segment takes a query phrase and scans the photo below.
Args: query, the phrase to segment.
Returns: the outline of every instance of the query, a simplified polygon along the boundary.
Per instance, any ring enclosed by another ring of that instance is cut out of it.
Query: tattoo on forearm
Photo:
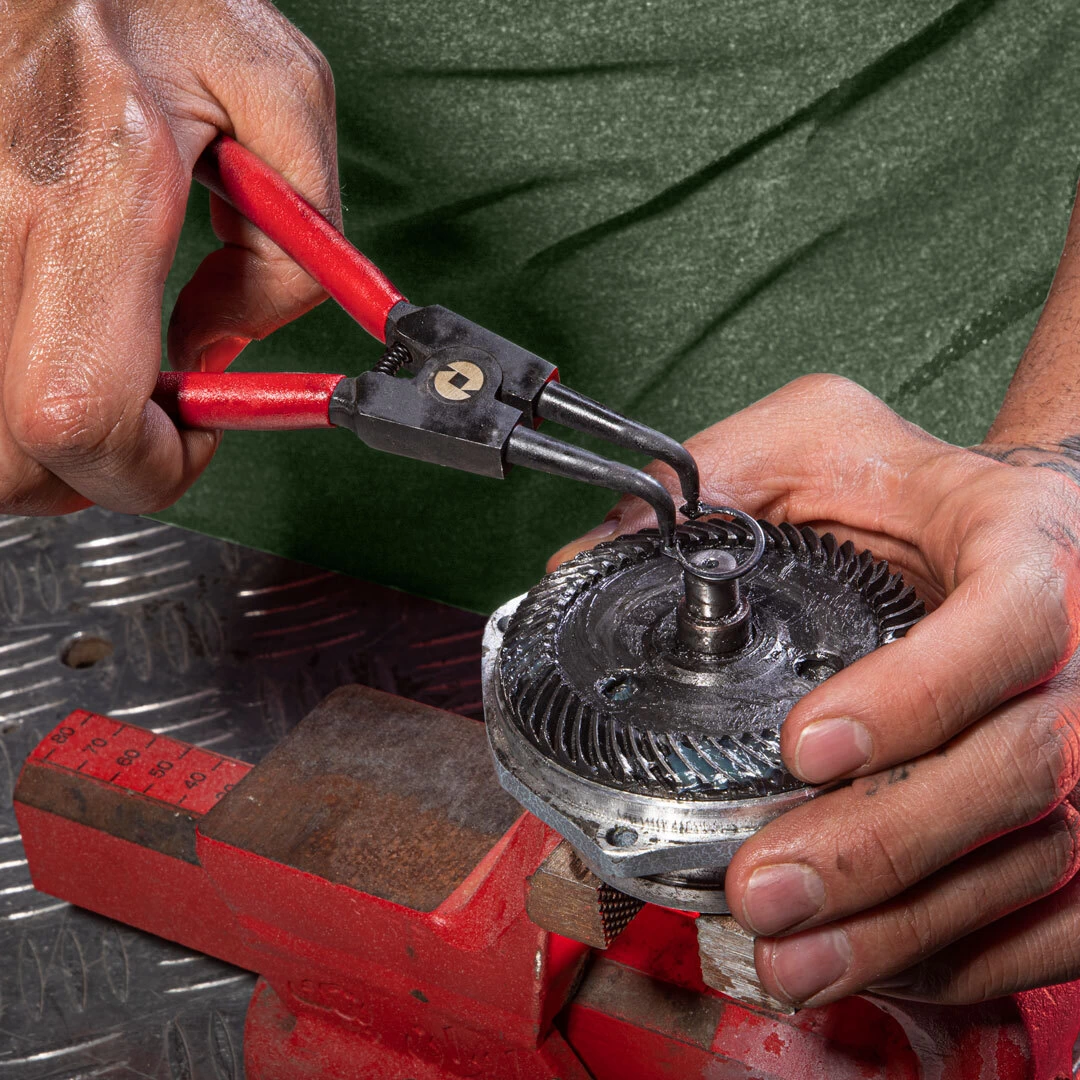
[[[1068,477],[1076,483],[1080,485],[1080,435],[1073,435],[1063,439],[1053,448],[1030,445],[1021,445],[1006,447],[981,446],[973,449],[977,453],[992,460],[1011,465],[1021,465],[1052,470]],[[1027,455],[1041,455],[1033,459]]]

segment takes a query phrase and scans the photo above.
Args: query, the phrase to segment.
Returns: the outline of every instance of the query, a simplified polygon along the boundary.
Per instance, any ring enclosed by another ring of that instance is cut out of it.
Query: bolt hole
[[[622,703],[632,698],[637,691],[638,687],[637,681],[630,672],[619,672],[601,679],[597,685],[597,692],[608,701],[615,703]]]
[[[78,635],[66,641],[61,650],[60,659],[63,664],[74,669],[84,669],[92,667],[111,656],[114,650],[112,642],[107,639],[93,635]]]
[[[796,661],[795,666],[796,673],[802,678],[812,682],[822,682],[843,668],[843,661],[833,654],[815,652],[807,655]]]
[[[627,827],[620,826],[609,829],[606,835],[607,842],[612,846],[620,848],[628,847],[634,845],[638,839],[638,834],[635,829]]]
[[[504,634],[508,628],[510,619],[508,615],[503,615],[496,621],[496,628],[498,632]]]

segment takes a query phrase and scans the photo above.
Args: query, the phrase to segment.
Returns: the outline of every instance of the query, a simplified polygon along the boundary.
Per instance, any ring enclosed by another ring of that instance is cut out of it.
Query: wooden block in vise
[[[793,1014],[796,1010],[790,1004],[778,1001],[765,990],[758,977],[754,961],[754,936],[744,930],[731,915],[701,915],[696,922],[703,981],[710,987],[738,1001],[776,1013]]]
[[[528,880],[526,909],[530,919],[544,929],[599,949],[606,949],[644,906],[643,902],[620,892],[602,881],[587,868],[571,845],[563,840]]]

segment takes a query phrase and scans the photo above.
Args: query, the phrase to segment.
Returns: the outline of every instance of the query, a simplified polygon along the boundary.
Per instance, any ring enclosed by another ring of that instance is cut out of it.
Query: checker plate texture
[[[61,902],[33,890],[12,811],[12,789],[21,763],[58,720],[76,707],[103,713],[248,762],[258,761],[303,715],[336,686],[354,681],[478,718],[481,617],[151,521],[92,509],[61,519],[0,518],[0,1079],[67,1080],[150,1078],[157,1080],[237,1080],[243,1075],[241,1030],[255,976]],[[109,641],[113,654],[90,667],[72,668],[61,661],[66,645],[77,634]]]

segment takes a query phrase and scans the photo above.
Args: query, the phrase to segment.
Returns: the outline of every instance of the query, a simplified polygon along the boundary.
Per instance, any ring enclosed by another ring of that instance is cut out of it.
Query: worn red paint
[[[199,780],[197,801],[176,766],[167,770],[141,750],[161,750],[161,761],[192,761],[196,749],[105,718],[77,712],[57,726],[33,752],[23,770],[62,770],[87,784],[116,789],[116,798],[185,809],[176,826],[194,831],[194,864],[21,801],[16,790],[16,807],[35,886],[83,906],[261,973],[249,1010],[245,1041],[246,1074],[254,1080],[309,1080],[366,1076],[512,1077],[516,1080],[609,1080],[828,1076],[832,1080],[909,1080],[930,1074],[945,1080],[1047,1080],[1068,1074],[1079,1013],[1080,989],[1073,983],[972,1007],[949,1009],[857,998],[783,1018],[745,1008],[702,986],[692,916],[647,907],[569,999],[587,949],[532,925],[524,911],[525,882],[559,839],[535,819],[525,814],[499,839],[462,883],[432,912],[415,911],[205,835],[199,824],[216,793]],[[215,770],[208,757],[186,772],[244,774],[248,766],[223,757]],[[91,768],[80,747],[105,738],[104,752]]]
[[[768,1052],[780,1055],[785,1047],[785,1043],[777,1033],[773,1032],[766,1037],[762,1044],[763,1048]]]

